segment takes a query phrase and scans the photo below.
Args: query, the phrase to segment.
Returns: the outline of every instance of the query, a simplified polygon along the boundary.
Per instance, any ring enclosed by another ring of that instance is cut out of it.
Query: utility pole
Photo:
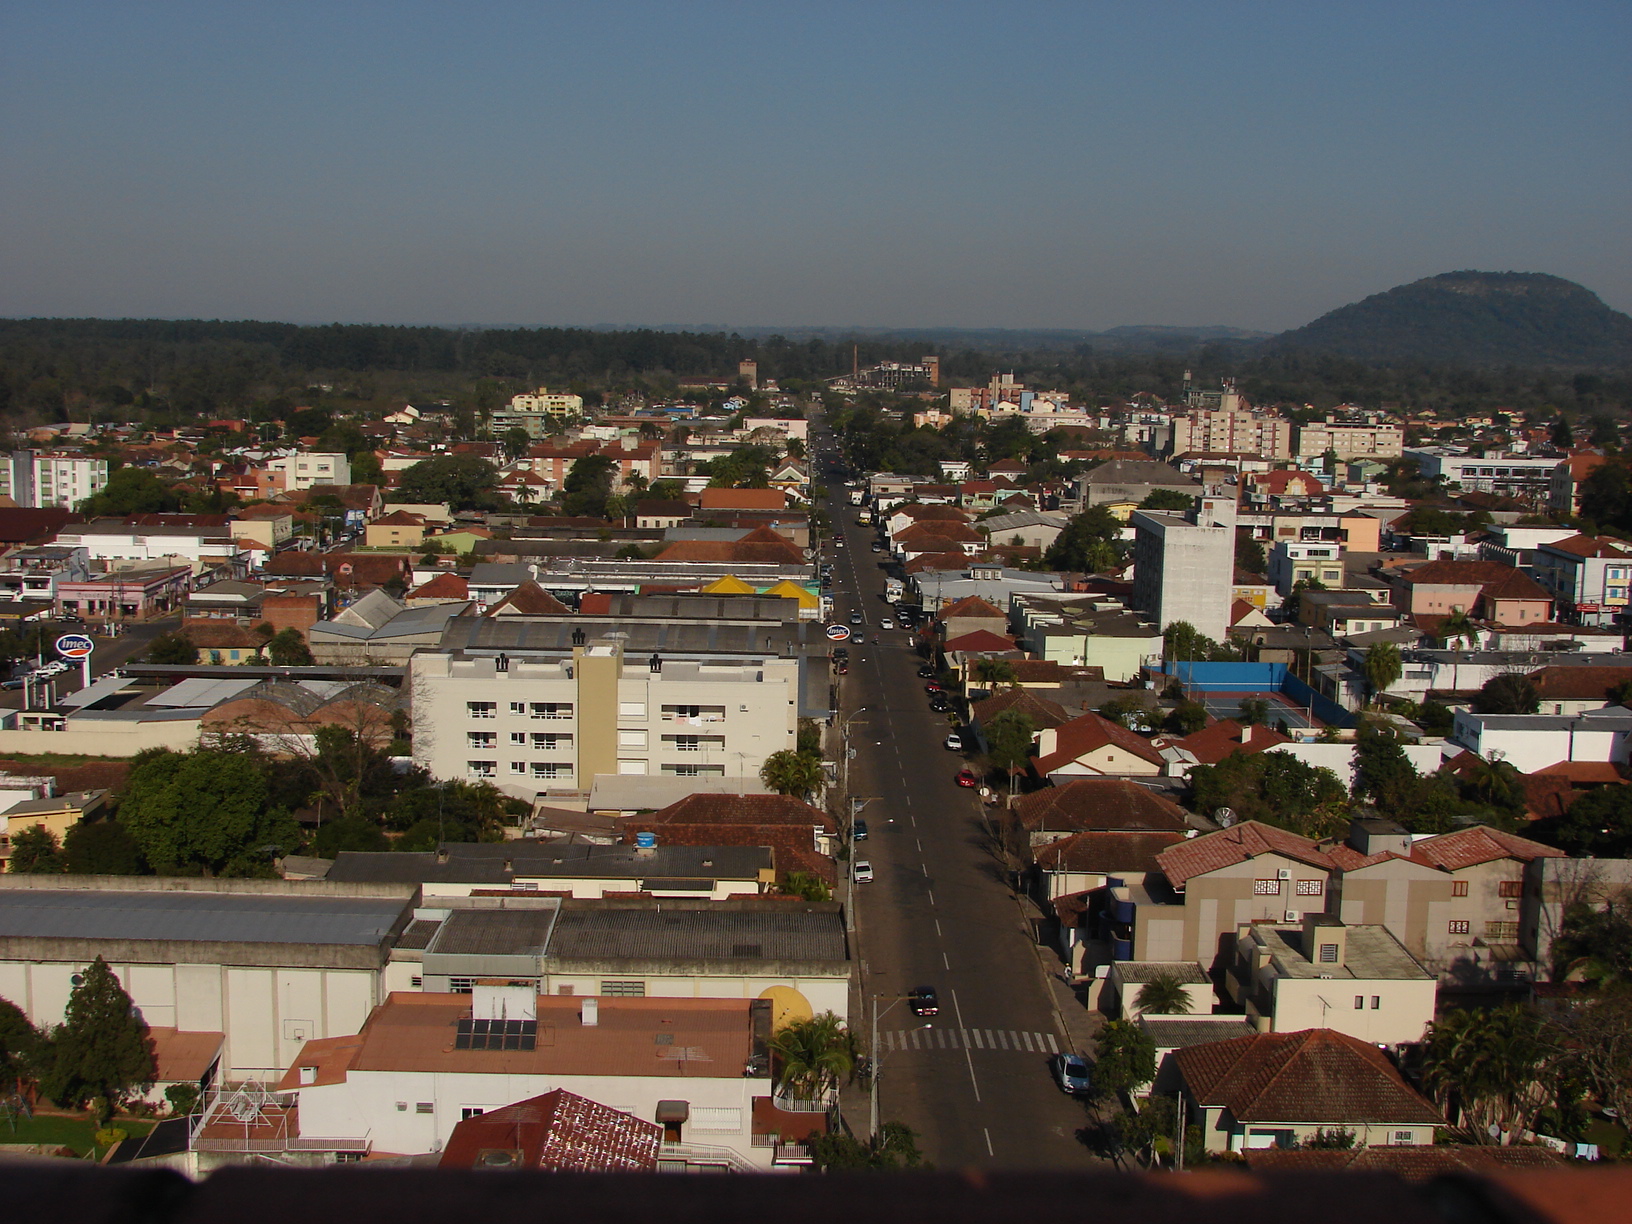
[[[1182,1089],[1177,1096],[1176,1115],[1176,1130],[1174,1154],[1174,1172],[1183,1172],[1184,1164],[1185,1130],[1185,1097]]]

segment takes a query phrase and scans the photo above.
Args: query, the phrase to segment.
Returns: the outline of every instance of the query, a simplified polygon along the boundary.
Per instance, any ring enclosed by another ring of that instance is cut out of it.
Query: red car
[[[979,780],[977,776],[972,770],[965,768],[958,772],[955,779],[958,786],[966,788],[975,788],[978,784]]]
[[[939,682],[931,681],[924,684],[924,691],[928,694],[940,693],[944,691],[942,686]]]

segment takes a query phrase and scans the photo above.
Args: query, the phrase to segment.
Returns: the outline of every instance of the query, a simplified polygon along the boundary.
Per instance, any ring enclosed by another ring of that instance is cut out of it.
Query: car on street
[[[871,551],[876,553],[882,552],[882,546],[874,542],[871,546]]]
[[[850,625],[862,625],[864,618],[859,612],[857,613],[853,613],[850,617]]]
[[[944,692],[943,686],[937,681],[932,680],[925,683],[924,690],[927,694],[935,694]]]
[[[888,617],[880,619],[878,626],[879,630],[893,630],[895,626],[893,619]]]
[[[937,670],[931,665],[926,664],[917,670],[918,677],[926,679],[931,679],[937,677]]]
[[[958,787],[975,788],[978,784],[979,778],[970,768],[965,768],[958,771],[955,780]]]
[[[873,869],[869,861],[859,860],[855,863],[854,876],[856,883],[872,882],[874,876]]]
[[[956,732],[952,732],[945,738],[944,745],[947,750],[957,752],[962,752],[964,747],[963,741],[961,735]]]
[[[1073,1054],[1057,1054],[1050,1060],[1054,1078],[1062,1090],[1070,1095],[1077,1096],[1088,1094],[1091,1090],[1090,1070],[1087,1061],[1080,1056]]]
[[[834,666],[834,674],[841,676],[847,675],[849,671],[849,666],[848,659],[835,659]]]
[[[938,994],[933,986],[920,986],[909,990],[907,997],[909,1008],[916,1016],[933,1016],[938,1014]]]
[[[841,549],[845,547],[845,542],[841,539],[834,539],[834,547],[837,549]]]
[[[951,711],[951,703],[944,694],[933,694],[930,699],[929,705],[931,710],[938,713],[947,713]]]
[[[852,832],[852,841],[858,841],[867,839],[869,835],[868,823],[864,820],[856,820],[853,825]]]

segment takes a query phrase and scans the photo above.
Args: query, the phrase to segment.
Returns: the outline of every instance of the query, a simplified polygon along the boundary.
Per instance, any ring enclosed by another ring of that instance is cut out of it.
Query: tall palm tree
[[[1143,985],[1135,999],[1136,1005],[1142,1014],[1167,1015],[1188,1015],[1191,1010],[1191,1001],[1183,983],[1175,975],[1163,973],[1153,977]]]
[[[1470,646],[1476,646],[1478,642],[1478,634],[1476,626],[1465,608],[1455,607],[1442,624],[1439,635],[1449,646],[1459,640]]]
[[[813,1099],[821,1097],[852,1076],[856,1066],[856,1052],[853,1037],[835,1014],[829,1011],[805,1020],[795,1021],[783,1027],[771,1040],[770,1045],[775,1056],[777,1085],[792,1095]]]

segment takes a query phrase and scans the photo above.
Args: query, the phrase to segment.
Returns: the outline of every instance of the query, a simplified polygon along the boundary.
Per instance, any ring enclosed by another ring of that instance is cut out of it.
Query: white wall
[[[1422,1040],[1424,1030],[1434,1017],[1437,983],[1434,978],[1370,981],[1335,977],[1331,979],[1280,978],[1275,983],[1273,1031],[1295,1032],[1313,1028],[1329,1028],[1374,1044],[1391,1045]],[[1360,1008],[1355,1007],[1356,995],[1364,1002]],[[1372,1006],[1374,996],[1381,1003],[1377,1009]]]

